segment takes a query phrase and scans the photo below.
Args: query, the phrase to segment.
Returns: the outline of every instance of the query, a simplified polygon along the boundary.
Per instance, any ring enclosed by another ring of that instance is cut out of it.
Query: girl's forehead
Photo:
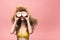
[[[16,13],[18,14],[27,14],[27,12],[23,11],[19,12]]]
[[[22,14],[27,14],[27,12],[23,11],[22,10]]]
[[[17,14],[20,13],[22,12],[17,12]]]

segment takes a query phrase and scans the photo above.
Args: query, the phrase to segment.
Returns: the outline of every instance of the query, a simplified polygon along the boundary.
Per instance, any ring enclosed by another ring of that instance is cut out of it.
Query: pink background
[[[11,22],[11,15],[13,14],[14,6],[15,8],[17,4],[26,6],[30,11],[31,15],[37,19],[38,21],[38,23],[36,27],[35,25],[35,29],[33,34],[31,34],[30,39],[31,40],[60,40],[60,0],[0,0],[0,40],[16,40],[16,36],[14,34],[10,34],[10,30],[12,25]]]

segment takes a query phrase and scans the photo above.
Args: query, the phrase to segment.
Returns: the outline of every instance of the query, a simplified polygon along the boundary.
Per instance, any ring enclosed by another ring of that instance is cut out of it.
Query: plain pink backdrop
[[[16,36],[14,34],[10,34],[10,30],[12,25],[11,22],[11,16],[13,12],[15,6],[16,8],[16,5],[20,4],[18,5],[23,5],[27,7],[30,11],[30,14],[38,20],[38,23],[36,27],[35,25],[35,29],[33,34],[31,34],[30,39],[31,40],[60,40],[60,0],[0,0],[0,40],[16,40]]]

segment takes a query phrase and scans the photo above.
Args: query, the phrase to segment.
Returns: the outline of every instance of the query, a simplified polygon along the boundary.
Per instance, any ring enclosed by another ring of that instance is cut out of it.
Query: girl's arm
[[[16,28],[17,24],[16,26],[17,20],[20,18],[15,17],[15,21],[13,25],[12,26],[10,33],[13,34],[16,30]]]
[[[28,30],[30,34],[33,33],[33,29],[30,23],[29,18],[29,14],[28,17],[24,18],[27,20]]]
[[[28,28],[29,33],[31,34],[33,32],[32,27],[30,24],[29,20],[27,20]]]
[[[10,33],[13,34],[15,32],[16,24],[16,20],[12,26]]]

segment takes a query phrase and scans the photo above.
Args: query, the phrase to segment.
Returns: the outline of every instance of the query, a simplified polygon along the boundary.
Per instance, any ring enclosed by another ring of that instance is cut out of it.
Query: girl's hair
[[[37,20],[31,17],[31,14],[30,16],[29,13],[26,8],[22,7],[17,7],[12,18],[12,22],[13,24],[15,20],[14,16],[15,17],[17,12],[19,12],[23,11],[27,12],[28,16],[29,15],[29,19],[31,26],[33,26],[37,24]],[[20,20],[18,23],[19,26],[19,22],[20,22],[21,25],[21,20]]]

